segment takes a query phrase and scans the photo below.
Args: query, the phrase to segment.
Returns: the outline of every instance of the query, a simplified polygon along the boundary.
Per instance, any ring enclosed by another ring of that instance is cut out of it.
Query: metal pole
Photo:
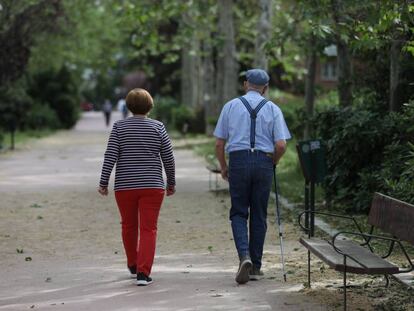
[[[278,226],[279,235],[281,252],[282,270],[282,271],[285,283],[287,280],[285,269],[284,253],[283,244],[283,233],[281,220],[280,215],[279,203],[278,194],[278,190],[276,174],[276,165],[274,165],[273,170],[275,188],[276,204],[276,214]]]
[[[310,184],[310,225],[310,237],[314,237],[315,219],[315,213],[314,215],[315,209],[315,185],[314,181],[311,181]]]
[[[305,181],[305,211],[309,211],[310,210],[309,197],[309,191],[310,193],[309,186],[309,182],[307,181]],[[309,238],[311,237],[310,224],[310,222],[309,217],[310,219],[310,214],[311,213],[307,212],[305,214],[305,228],[307,229],[308,237]]]
[[[343,262],[344,264],[343,281],[343,285],[344,303],[344,311],[348,310],[347,309],[347,298],[346,283],[346,279],[347,267],[346,262],[347,264],[346,257],[344,254],[344,258]]]
[[[15,149],[15,133],[14,129],[12,129],[11,134],[11,145],[10,149],[13,150]]]
[[[311,288],[311,274],[310,276],[311,262],[310,252],[308,249],[308,288]]]

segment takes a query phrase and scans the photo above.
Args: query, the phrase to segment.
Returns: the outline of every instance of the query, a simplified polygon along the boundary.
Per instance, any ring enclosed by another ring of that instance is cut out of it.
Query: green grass
[[[301,202],[303,197],[304,191],[304,181],[303,176],[301,172],[296,151],[296,141],[291,139],[288,143],[287,151],[286,152],[280,161],[276,169],[277,173],[277,179],[279,186],[280,195],[286,198],[291,202]]]
[[[211,138],[208,142],[196,145],[195,144],[192,148],[195,152],[198,155],[204,157],[208,164],[210,164],[214,165],[218,164],[217,161],[215,154],[215,138]]]
[[[300,166],[297,154],[296,147],[296,140],[292,139],[287,142],[288,147],[286,152],[280,161],[277,167],[277,179],[279,186],[280,195],[286,198],[290,203],[303,204],[304,202],[304,192],[305,182]],[[319,187],[315,187],[315,201],[318,202],[323,200],[324,196],[324,191]]]
[[[25,144],[31,140],[41,138],[50,135],[55,132],[54,130],[46,129],[42,130],[35,130],[21,131],[17,131],[14,138],[15,142],[15,148],[18,148],[20,146]],[[11,146],[11,137],[10,133],[2,133],[3,135],[3,139],[0,143],[0,145],[4,149],[9,149]]]

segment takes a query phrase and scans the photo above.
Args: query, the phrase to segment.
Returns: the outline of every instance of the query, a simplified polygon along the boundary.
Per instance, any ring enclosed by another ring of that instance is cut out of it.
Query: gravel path
[[[0,310],[173,310],[331,310],[327,307],[319,305],[312,296],[299,291],[305,279],[304,268],[286,283],[282,282],[280,271],[279,247],[273,222],[269,224],[269,232],[265,247],[264,265],[265,279],[239,287],[233,279],[238,264],[228,221],[229,200],[226,194],[216,195],[208,191],[208,174],[203,161],[188,150],[175,151],[177,166],[177,194],[165,199],[160,215],[157,253],[152,276],[155,282],[149,287],[136,287],[127,274],[120,233],[119,217],[112,192],[108,198],[100,197],[96,192],[108,131],[100,113],[86,113],[73,131],[63,131],[49,137],[38,140],[18,151],[0,156],[0,264]],[[292,225],[286,224],[286,240],[287,267],[293,275],[298,267],[294,256],[299,247]]]

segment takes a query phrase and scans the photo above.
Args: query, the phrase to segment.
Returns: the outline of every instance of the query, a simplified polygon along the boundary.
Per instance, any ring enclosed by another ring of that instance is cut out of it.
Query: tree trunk
[[[191,97],[191,89],[190,68],[190,61],[191,63],[189,52],[188,54],[188,49],[184,47],[181,54],[181,103],[188,106],[189,104],[189,100]]]
[[[265,47],[266,43],[270,42],[271,36],[271,28],[272,6],[272,0],[260,0],[259,4],[261,11],[260,17],[257,24],[258,30],[258,34],[256,38],[255,45],[255,52],[254,67],[262,69],[266,71],[268,70],[268,59]]]
[[[398,94],[398,88],[400,81],[400,61],[402,44],[400,40],[393,40],[391,44],[390,53],[390,88],[389,107],[389,111],[398,111],[401,105]]]
[[[306,120],[304,134],[304,139],[310,139],[312,132],[311,124],[310,119],[312,118],[314,110],[315,85],[316,69],[316,64],[317,58],[316,60],[315,39],[313,35],[310,40],[310,47],[308,52],[307,61],[307,73],[305,83],[305,102]]]
[[[351,60],[348,45],[342,41],[338,37],[337,42],[337,50],[338,72],[338,94],[340,106],[343,107],[352,106],[352,77]]]
[[[352,76],[351,61],[348,44],[341,38],[341,24],[345,23],[343,20],[344,13],[342,7],[342,0],[332,0],[331,5],[333,18],[335,25],[335,35],[337,48],[338,80],[338,94],[340,106],[344,107],[352,105]]]
[[[203,52],[204,56],[203,63],[203,72],[204,76],[203,91],[204,111],[205,115],[206,133],[209,135],[213,133],[214,128],[215,124],[214,125],[213,120],[217,118],[219,112],[218,109],[217,102],[214,95],[215,85],[215,70],[213,60],[213,51],[211,43],[211,39],[209,35],[208,37],[203,43]]]
[[[183,47],[181,55],[181,103],[189,107],[196,107],[200,105],[199,95],[200,87],[200,81],[201,79],[199,70],[200,70],[201,57],[199,52],[200,48],[200,42],[194,31],[189,41]],[[194,22],[188,12],[183,14],[183,27],[190,27],[194,30]]]
[[[237,60],[234,33],[234,29],[232,12],[233,10],[233,0],[218,0],[219,17],[218,26],[219,39],[222,41],[218,48],[217,63],[217,74],[216,83],[217,81],[216,99],[219,105],[223,105],[224,103],[237,95],[238,83],[238,76],[239,66]]]

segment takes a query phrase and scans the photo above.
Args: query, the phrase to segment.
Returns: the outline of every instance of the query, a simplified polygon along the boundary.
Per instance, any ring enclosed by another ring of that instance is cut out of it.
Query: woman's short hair
[[[126,104],[128,109],[134,114],[147,114],[153,107],[153,99],[149,93],[149,92],[143,89],[139,88],[135,88],[129,92],[126,98]]]

